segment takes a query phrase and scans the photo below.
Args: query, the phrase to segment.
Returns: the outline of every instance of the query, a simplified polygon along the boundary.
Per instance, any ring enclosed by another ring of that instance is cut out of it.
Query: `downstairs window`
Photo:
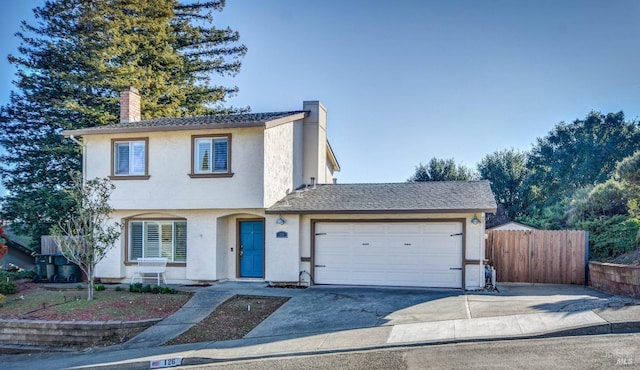
[[[138,258],[145,257],[164,257],[168,259],[168,262],[186,262],[187,246],[187,225],[186,221],[155,221],[151,220],[143,221],[136,220],[128,222],[129,236],[128,261],[134,261]]]

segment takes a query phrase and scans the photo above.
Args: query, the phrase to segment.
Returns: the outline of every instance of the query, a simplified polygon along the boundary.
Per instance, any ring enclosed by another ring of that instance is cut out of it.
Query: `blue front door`
[[[264,254],[264,228],[263,221],[239,221],[240,234],[239,263],[240,277],[251,277],[260,278],[264,276],[263,272]]]

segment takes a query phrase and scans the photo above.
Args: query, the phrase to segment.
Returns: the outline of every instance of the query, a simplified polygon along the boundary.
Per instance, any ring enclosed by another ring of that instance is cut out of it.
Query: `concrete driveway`
[[[640,304],[638,300],[609,295],[584,286],[560,285],[500,284],[498,292],[467,292],[459,290],[437,289],[328,286],[315,286],[302,290],[294,290],[291,299],[272,315],[248,334],[245,338],[257,338],[271,336],[293,337],[352,329],[449,320],[478,318],[546,312],[573,312],[632,304]],[[285,292],[278,288],[280,295]]]

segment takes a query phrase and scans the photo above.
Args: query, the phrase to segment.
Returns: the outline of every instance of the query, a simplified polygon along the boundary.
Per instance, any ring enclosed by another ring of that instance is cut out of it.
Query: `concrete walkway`
[[[484,340],[498,340],[553,336],[635,332],[640,332],[640,300],[611,296],[586,287],[568,286],[503,286],[500,293],[478,293],[447,290],[337,287],[314,287],[302,290],[266,288],[264,283],[224,283],[197,290],[195,295],[183,309],[121,346],[94,349],[80,353],[51,353],[1,356],[0,362],[12,369],[95,367],[99,366],[132,369],[148,369],[151,361],[180,358],[183,365],[196,365],[227,360],[359,350],[377,348]],[[290,300],[243,339],[219,342],[205,342],[174,346],[158,346],[185,331],[201,318],[205,317],[226,299],[237,294],[267,296],[290,296]],[[348,317],[356,323],[349,328]],[[332,327],[329,320],[332,316],[335,322]],[[326,310],[326,315],[313,315]]]

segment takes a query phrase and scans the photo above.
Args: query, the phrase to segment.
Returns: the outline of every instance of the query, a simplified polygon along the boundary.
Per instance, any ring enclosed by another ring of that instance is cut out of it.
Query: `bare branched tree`
[[[66,258],[78,265],[88,278],[87,291],[87,300],[93,300],[95,267],[103,258],[121,234],[122,226],[118,223],[113,223],[110,216],[113,210],[109,204],[110,193],[116,188],[107,178],[97,178],[83,182],[82,175],[78,172],[72,172],[73,187],[66,190],[73,201],[73,213],[66,219],[60,220],[58,224],[53,226],[50,231],[59,246],[62,253]]]

